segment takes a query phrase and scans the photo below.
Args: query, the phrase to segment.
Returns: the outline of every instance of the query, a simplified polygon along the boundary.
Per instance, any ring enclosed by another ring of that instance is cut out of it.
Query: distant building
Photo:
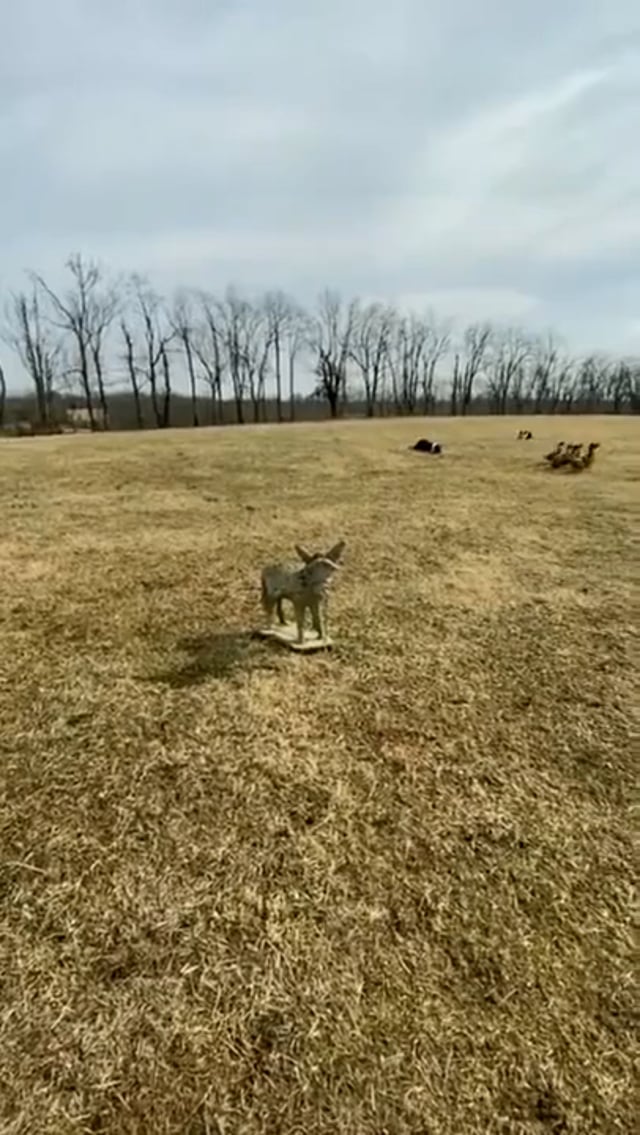
[[[67,409],[66,414],[67,421],[76,429],[91,429],[91,416],[88,407],[78,407],[72,406]],[[103,430],[108,426],[108,420],[101,407],[93,407],[93,419],[96,429]]]

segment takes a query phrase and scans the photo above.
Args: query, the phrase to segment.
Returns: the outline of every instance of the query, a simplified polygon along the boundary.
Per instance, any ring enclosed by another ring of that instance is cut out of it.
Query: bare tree
[[[525,405],[528,374],[527,359],[525,358],[516,365],[513,370],[509,394],[510,403],[513,412],[517,414],[523,413]]]
[[[581,360],[576,377],[577,381],[576,397],[582,411],[597,413],[605,399],[610,379],[610,362],[602,356],[591,355]]]
[[[18,292],[12,296],[6,310],[6,323],[2,337],[14,349],[33,384],[35,394],[38,423],[44,427],[51,423],[55,376],[59,374],[61,347],[42,317],[38,288],[34,285],[30,294]]]
[[[438,327],[434,314],[429,314],[428,319],[428,334],[426,339],[422,361],[422,386],[423,412],[426,416],[431,412],[435,404],[435,377],[438,364],[448,351],[450,344],[450,333],[447,327]]]
[[[540,414],[551,398],[556,370],[560,364],[559,349],[553,334],[549,332],[545,338],[535,338],[531,340],[531,349],[529,361],[528,380],[526,389],[525,398],[535,414]]]
[[[401,370],[401,386],[403,407],[409,414],[414,414],[417,408],[421,377],[424,361],[424,355],[429,333],[428,328],[421,318],[413,314],[401,322],[400,335],[402,357]]]
[[[6,400],[6,395],[7,391],[5,374],[1,362],[0,364],[0,430],[4,427]]]
[[[280,291],[266,293],[264,298],[263,305],[267,320],[267,333],[273,352],[276,404],[276,415],[279,422],[283,421],[283,390],[282,357],[284,344],[291,331],[296,318],[295,308],[290,298]]]
[[[91,355],[96,383],[103,427],[108,429],[109,421],[109,414],[106,393],[106,386],[103,359],[104,341],[114,319],[119,305],[117,294],[115,291],[102,297],[102,301],[95,304],[90,345]]]
[[[630,411],[635,414],[640,412],[640,360],[635,360],[629,364],[627,395]]]
[[[213,299],[205,293],[200,293],[201,320],[196,324],[196,331],[193,340],[193,349],[202,369],[201,376],[211,391],[212,423],[216,424],[223,421],[223,384],[225,369],[227,364],[225,351],[224,326],[219,307]]]
[[[285,338],[287,354],[288,374],[289,416],[291,422],[295,420],[295,406],[296,396],[295,373],[296,363],[300,352],[304,345],[310,341],[310,322],[307,314],[300,306],[292,305],[290,318],[285,329]]]
[[[171,337],[169,336],[161,340],[159,348],[163,382],[161,395],[162,401],[162,428],[168,428],[171,424],[171,406],[172,392],[170,372],[170,366],[167,345]]]
[[[421,384],[424,374],[425,353],[429,336],[429,324],[423,319],[413,314],[409,316],[397,318],[387,349],[387,361],[391,378],[394,404],[397,412],[412,414],[416,411]]]
[[[136,332],[142,340],[141,351],[128,370],[132,386],[138,390],[138,399],[141,386],[148,386],[155,421],[158,428],[167,428],[170,424],[171,392],[170,369],[167,347],[174,335],[173,330],[162,322],[163,308],[161,299],[144,278],[134,275],[130,280],[131,313],[136,325]],[[128,354],[134,335],[127,323],[122,319],[121,327]]]
[[[462,367],[460,359],[460,352],[455,353],[451,381],[449,414],[454,417],[457,416],[461,400],[462,380]]]
[[[349,352],[350,357],[360,370],[364,387],[367,417],[373,417],[383,385],[390,340],[396,316],[395,310],[378,303],[371,303],[363,309],[358,308],[354,309],[354,321]]]
[[[611,364],[608,375],[605,397],[613,412],[619,414],[622,410],[628,397],[629,383],[631,375],[631,368],[626,360],[621,359]]]
[[[554,381],[551,412],[571,413],[578,385],[578,378],[575,360],[566,358],[558,368],[554,377]]]
[[[266,380],[272,343],[273,323],[263,305],[255,307],[248,305],[243,326],[243,362],[247,377],[247,383],[252,403],[254,421],[266,420]]]
[[[140,369],[137,365],[133,337],[124,317],[119,322],[125,345],[125,363],[131,386],[134,403],[136,426],[139,430],[144,428],[144,419],[142,410]]]
[[[194,427],[199,427],[197,391],[197,382],[194,361],[194,350],[193,341],[195,317],[191,298],[188,293],[182,291],[176,295],[172,311],[169,318],[174,334],[181,344],[185,355],[189,379],[191,403],[192,423]]]
[[[487,371],[487,388],[495,413],[506,415],[510,394],[516,384],[521,391],[524,379],[524,366],[531,350],[529,341],[523,333],[517,329],[507,329],[495,337],[495,343],[491,361]]]
[[[34,274],[33,278],[37,286],[50,302],[51,312],[49,317],[52,324],[71,337],[75,346],[77,365],[73,370],[79,379],[85,400],[92,430],[97,427],[93,385],[95,379],[102,420],[105,427],[108,423],[108,412],[102,358],[105,336],[117,312],[118,300],[115,286],[106,284],[100,266],[94,262],[85,263],[80,254],[73,254],[66,265],[72,275],[72,285],[62,297],[52,290],[41,276]]]
[[[475,384],[480,375],[484,373],[493,339],[493,331],[489,323],[469,325],[464,332],[462,347],[462,352],[457,352],[454,359],[450,404],[450,412],[453,417],[460,413],[463,417],[467,413],[473,398]]]
[[[357,301],[352,301],[346,308],[338,295],[327,290],[319,297],[317,313],[309,323],[309,345],[316,356],[315,372],[319,379],[316,393],[328,401],[331,418],[337,418],[340,401],[345,396],[347,376],[347,363],[357,308]]]
[[[638,412],[640,396],[640,363],[632,359],[620,359],[609,368],[606,396],[614,413],[620,413],[627,408],[634,413]]]
[[[238,295],[234,288],[228,288],[224,301],[217,305],[225,352],[227,358],[236,410],[236,417],[239,424],[244,424],[244,402],[251,382],[251,395],[254,400],[254,415],[257,407],[259,412],[259,399],[256,388],[258,365],[255,360],[255,352],[252,338],[257,330],[255,326],[255,312],[251,303]]]

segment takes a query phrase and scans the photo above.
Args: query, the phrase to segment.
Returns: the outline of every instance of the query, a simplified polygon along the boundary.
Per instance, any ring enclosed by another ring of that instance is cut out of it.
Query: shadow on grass
[[[219,680],[229,679],[242,670],[275,669],[276,663],[263,648],[265,644],[256,639],[252,632],[215,632],[188,636],[178,641],[177,646],[187,657],[185,663],[150,676],[149,680],[155,683],[165,684],[177,689],[194,686],[212,679]]]

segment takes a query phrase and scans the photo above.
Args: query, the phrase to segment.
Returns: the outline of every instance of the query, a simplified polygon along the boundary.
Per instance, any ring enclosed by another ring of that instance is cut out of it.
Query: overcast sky
[[[35,267],[58,285],[67,254],[78,249],[118,269],[146,271],[158,286],[282,287],[309,303],[321,288],[427,306],[460,320],[487,318],[558,330],[573,347],[640,352],[640,2],[634,0],[462,0],[110,0],[24,0],[5,4],[0,22],[0,289],[20,287],[25,267]]]

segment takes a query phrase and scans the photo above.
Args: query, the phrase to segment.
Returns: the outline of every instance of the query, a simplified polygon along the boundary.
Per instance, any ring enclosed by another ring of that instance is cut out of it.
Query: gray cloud
[[[636,145],[640,106],[640,8],[630,0],[618,0],[607,8],[593,0],[507,4],[505,0],[404,0],[329,0],[314,6],[286,0],[211,3],[206,0],[114,0],[109,8],[75,0],[25,0],[5,13],[0,48],[0,163],[2,183],[0,287],[18,287],[24,267],[34,266],[58,284],[67,253],[80,248],[120,270],[148,271],[159,286],[283,286],[309,301],[327,282],[345,291],[434,305],[444,317],[509,319],[557,328],[577,347],[640,351],[640,154]]]

